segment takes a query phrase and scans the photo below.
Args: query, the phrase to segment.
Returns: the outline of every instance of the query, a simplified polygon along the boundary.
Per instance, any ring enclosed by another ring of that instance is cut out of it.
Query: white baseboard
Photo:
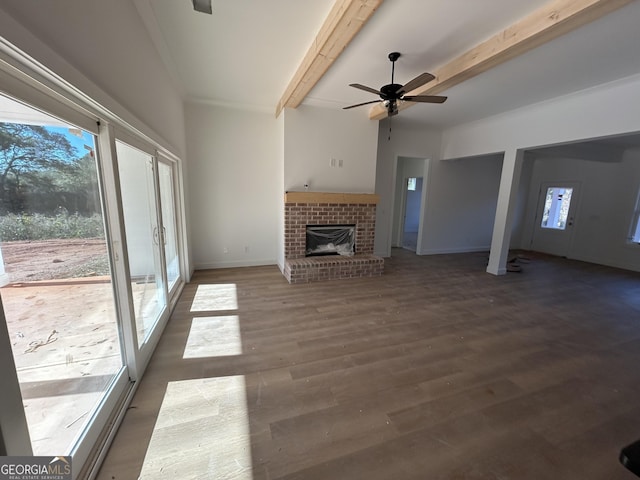
[[[274,259],[269,259],[263,260],[257,259],[259,260],[244,260],[219,262],[217,261],[211,262],[195,263],[195,270],[218,269],[230,268],[245,267],[260,266],[277,265],[277,261]]]
[[[447,254],[464,253],[485,252],[489,252],[490,248],[490,245],[486,246],[473,246],[465,247],[447,248],[427,249],[416,253],[419,255],[426,255]]]
[[[599,258],[587,256],[583,257],[582,256],[578,257],[570,256],[569,259],[580,261],[617,268],[627,270],[640,272],[640,264],[632,264],[625,262],[617,261],[604,258]]]

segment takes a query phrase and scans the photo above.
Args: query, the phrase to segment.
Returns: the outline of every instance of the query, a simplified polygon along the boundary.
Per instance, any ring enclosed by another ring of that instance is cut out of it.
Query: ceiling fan
[[[203,13],[212,14],[212,9],[211,0],[192,0],[193,2],[193,6],[195,11]]]
[[[348,106],[342,109],[349,109],[374,103],[383,102],[389,117],[396,115],[398,112],[398,101],[404,101],[426,103],[443,103],[448,98],[444,96],[420,95],[404,95],[407,93],[431,81],[435,78],[432,74],[426,72],[419,75],[404,85],[394,83],[395,63],[401,55],[399,52],[392,52],[387,56],[392,63],[391,83],[383,86],[379,90],[355,83],[348,85],[380,96],[380,100],[375,100]]]

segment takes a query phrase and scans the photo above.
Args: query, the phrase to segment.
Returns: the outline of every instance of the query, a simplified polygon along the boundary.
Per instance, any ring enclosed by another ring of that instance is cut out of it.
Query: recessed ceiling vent
[[[212,7],[211,0],[192,0],[193,2],[193,6],[195,11],[203,13],[212,14]]]

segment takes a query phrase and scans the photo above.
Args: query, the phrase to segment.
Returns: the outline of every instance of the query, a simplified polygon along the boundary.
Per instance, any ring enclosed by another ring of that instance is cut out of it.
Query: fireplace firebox
[[[355,225],[307,225],[306,230],[306,242],[305,257],[316,256],[332,255],[353,256],[355,253]]]

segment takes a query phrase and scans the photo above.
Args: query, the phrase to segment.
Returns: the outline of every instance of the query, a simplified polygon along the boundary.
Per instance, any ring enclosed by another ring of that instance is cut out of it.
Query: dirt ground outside
[[[70,447],[100,401],[105,390],[122,365],[112,286],[110,282],[108,253],[104,239],[55,239],[57,240],[1,242],[0,247],[10,283],[0,289],[8,329],[21,388],[34,453],[41,455],[60,455]]]
[[[31,241],[20,241],[4,242],[0,244],[6,272],[10,275],[10,283],[17,283],[46,280],[76,278],[109,275],[109,263],[105,239],[62,239]]]

